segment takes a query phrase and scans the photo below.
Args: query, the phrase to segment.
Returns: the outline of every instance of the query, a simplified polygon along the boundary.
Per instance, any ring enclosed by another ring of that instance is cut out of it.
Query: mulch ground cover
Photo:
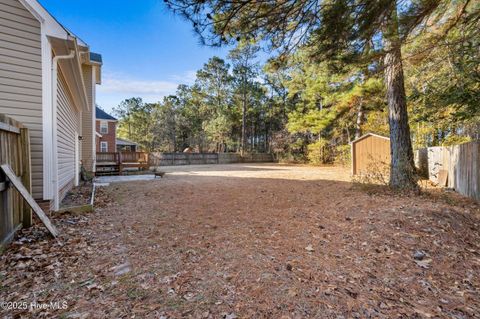
[[[0,257],[0,301],[33,303],[39,305],[55,303],[59,308],[0,309],[0,316],[7,318],[57,317],[64,318],[373,318],[476,318],[480,316],[480,212],[478,204],[455,194],[432,190],[420,196],[394,193],[383,188],[358,186],[332,177],[340,173],[328,168],[294,167],[280,168],[273,166],[229,167],[206,173],[201,171],[182,174],[167,174],[165,178],[151,181],[112,184],[108,187],[97,189],[95,212],[86,214],[66,214],[51,217],[61,233],[59,240],[51,239],[41,225],[20,231],[13,242]]]

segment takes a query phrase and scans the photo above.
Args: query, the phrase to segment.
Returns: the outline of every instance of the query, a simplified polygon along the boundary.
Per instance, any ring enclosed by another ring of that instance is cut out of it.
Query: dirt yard
[[[98,191],[96,212],[84,215],[62,215],[53,219],[62,234],[58,242],[48,237],[41,226],[21,232],[0,258],[0,301],[45,303],[58,302],[61,309],[0,310],[2,317],[121,318],[471,318],[480,318],[480,210],[477,204],[450,193],[435,192],[419,196],[394,194],[385,189],[350,184],[348,172],[340,168],[246,164],[240,165],[165,167],[167,174],[163,179],[112,184]]]

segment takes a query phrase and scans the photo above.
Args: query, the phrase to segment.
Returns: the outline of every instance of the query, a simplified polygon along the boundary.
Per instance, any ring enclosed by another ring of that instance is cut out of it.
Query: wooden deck
[[[145,152],[98,152],[96,158],[96,175],[122,175],[131,169],[135,169],[142,170],[149,168],[149,154]]]

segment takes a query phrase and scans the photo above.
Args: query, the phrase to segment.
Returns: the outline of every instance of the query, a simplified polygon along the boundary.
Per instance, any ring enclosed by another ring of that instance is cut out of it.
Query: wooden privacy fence
[[[18,122],[0,113],[0,164],[9,164],[15,174],[20,180],[30,194],[31,192],[31,164],[29,131]],[[0,170],[0,246],[4,245],[11,240],[15,232],[22,226],[27,227],[31,226],[32,220],[32,213],[30,208],[24,201],[20,194],[11,186],[9,181],[2,170]]]
[[[446,175],[446,186],[453,189],[461,194],[475,199],[480,201],[480,142],[476,141],[448,147],[430,147],[426,149],[422,149],[415,152],[416,162],[417,166],[422,170],[427,172],[430,180],[436,183],[440,181],[442,175]]]
[[[155,152],[150,154],[150,166],[164,166],[187,165],[212,164],[218,164],[218,153],[165,153]]]
[[[250,154],[245,154],[242,158],[241,156],[240,162],[248,163],[267,162],[273,162],[274,160],[273,155],[269,153],[252,153]],[[222,161],[222,159],[219,160]]]
[[[102,152],[96,154],[96,175],[103,175],[107,174],[112,175],[120,175],[130,169],[147,169],[151,167],[185,165],[218,164],[241,163],[266,162],[274,162],[273,154],[263,153],[257,153],[247,154],[242,157],[240,154],[232,153],[167,153],[155,152],[151,153],[139,152],[128,152],[114,153]]]
[[[268,153],[259,153],[245,154],[243,157],[235,153],[165,153],[155,152],[150,154],[149,158],[151,166],[163,166],[186,165],[216,164],[242,163],[259,162],[274,162],[273,155]]]

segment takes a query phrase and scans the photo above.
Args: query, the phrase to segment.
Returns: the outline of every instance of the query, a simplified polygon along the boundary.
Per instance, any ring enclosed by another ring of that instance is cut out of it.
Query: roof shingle
[[[109,120],[117,121],[117,119],[107,113],[98,107],[96,107],[96,119],[100,119]]]

